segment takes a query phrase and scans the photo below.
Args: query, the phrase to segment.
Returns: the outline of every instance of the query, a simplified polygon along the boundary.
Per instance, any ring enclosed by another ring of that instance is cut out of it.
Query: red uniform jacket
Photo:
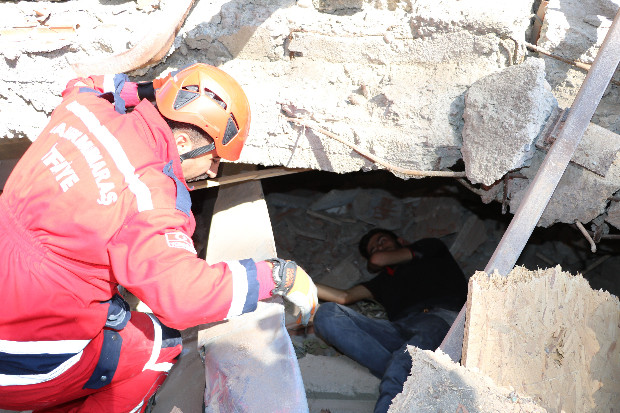
[[[51,116],[51,121],[15,167],[0,198],[0,228],[3,234],[0,249],[0,386],[37,383],[56,377],[79,360],[81,350],[115,317],[112,298],[120,284],[144,302],[165,325],[179,329],[223,319],[256,309],[259,290],[254,261],[248,260],[209,265],[197,256],[191,239],[195,226],[188,189],[183,178],[178,153],[170,128],[150,102],[144,100],[129,114],[120,114],[106,97],[115,97],[118,106],[119,94],[105,93],[103,76],[81,79],[78,88],[73,80],[63,93],[63,101]]]

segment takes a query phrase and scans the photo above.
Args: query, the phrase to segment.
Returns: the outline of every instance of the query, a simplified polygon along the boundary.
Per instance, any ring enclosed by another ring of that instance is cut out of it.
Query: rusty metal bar
[[[524,198],[485,269],[488,274],[496,271],[505,277],[511,271],[529,239],[578,145],[620,61],[620,10],[616,16],[582,85],[569,111],[565,124],[541,165]],[[458,362],[462,355],[465,321],[465,305],[441,344],[440,349],[451,357],[453,361]]]

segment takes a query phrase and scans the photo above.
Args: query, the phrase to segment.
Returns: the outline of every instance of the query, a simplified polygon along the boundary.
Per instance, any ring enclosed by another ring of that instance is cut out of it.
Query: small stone
[[[361,106],[365,105],[366,103],[366,99],[362,96],[355,94],[351,94],[348,98],[348,100],[352,105]]]

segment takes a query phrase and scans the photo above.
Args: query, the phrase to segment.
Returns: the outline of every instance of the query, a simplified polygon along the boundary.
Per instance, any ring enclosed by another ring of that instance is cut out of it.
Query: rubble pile
[[[544,154],[537,140],[553,108],[569,108],[585,76],[584,70],[553,58],[528,51],[528,41],[566,60],[591,64],[618,9],[618,0],[598,0],[584,4],[574,0],[521,0],[504,4],[476,1],[370,1],[350,0],[206,1],[141,0],[136,2],[97,2],[78,0],[72,2],[22,1],[0,3],[0,13],[7,17],[0,28],[4,43],[0,67],[5,75],[0,81],[0,111],[6,115],[0,129],[0,137],[34,140],[59,100],[59,94],[67,81],[76,75],[75,66],[143,48],[166,27],[179,27],[168,50],[162,50],[160,59],[128,73],[132,80],[149,80],[196,61],[217,65],[238,79],[248,94],[253,112],[252,130],[240,161],[249,164],[306,168],[341,173],[384,168],[344,144],[317,131],[318,126],[393,166],[416,171],[466,171],[467,178],[484,202],[497,201],[514,213]],[[610,154],[605,171],[592,171],[582,164],[571,164],[569,180],[576,190],[566,190],[551,203],[539,225],[582,222],[594,232],[614,232],[618,224],[613,216],[617,206],[613,196],[620,188],[615,158]],[[591,134],[609,154],[617,153],[617,134],[620,130],[620,88],[613,83],[606,91],[594,117]],[[176,11],[189,3],[193,5],[185,19]],[[313,124],[311,128],[289,121],[290,116]],[[528,104],[519,106],[514,96],[527,98]],[[486,152],[482,149],[496,142],[496,150]],[[408,175],[394,171],[399,178],[410,179]],[[175,26],[168,20],[181,19]],[[485,118],[496,122],[476,122]]]

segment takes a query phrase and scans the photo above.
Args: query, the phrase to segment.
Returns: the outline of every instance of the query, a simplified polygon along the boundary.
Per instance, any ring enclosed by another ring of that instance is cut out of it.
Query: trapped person
[[[210,264],[197,257],[191,237],[196,227],[186,180],[205,174],[215,177],[220,159],[238,160],[250,127],[250,105],[240,85],[223,70],[204,64],[195,64],[163,79],[138,84],[129,82],[126,75],[81,77],[67,83],[62,102],[53,112],[49,123],[14,168],[0,197],[0,295],[0,409],[73,412],[142,412],[181,352],[181,339],[178,330],[229,318],[257,309],[257,301],[279,293],[301,308],[300,322],[306,323],[316,308],[316,288],[306,273],[292,262],[278,260],[255,262],[250,259]],[[119,284],[147,304],[154,314],[132,312],[118,293]]]
[[[427,238],[408,244],[392,232],[384,229],[373,229],[360,239],[359,248],[361,255],[367,259],[369,270],[379,271],[378,275],[370,281],[343,290],[317,284],[319,300],[329,301],[320,305],[314,317],[314,331],[327,342],[346,355],[369,369],[372,374],[381,379],[380,395],[375,407],[375,412],[386,412],[395,396],[400,393],[410,372],[412,362],[406,347],[412,345],[422,349],[435,350],[440,344],[466,300],[467,286],[465,276],[443,242],[435,238]],[[374,299],[385,307],[388,319],[371,319],[345,306],[364,299]]]

